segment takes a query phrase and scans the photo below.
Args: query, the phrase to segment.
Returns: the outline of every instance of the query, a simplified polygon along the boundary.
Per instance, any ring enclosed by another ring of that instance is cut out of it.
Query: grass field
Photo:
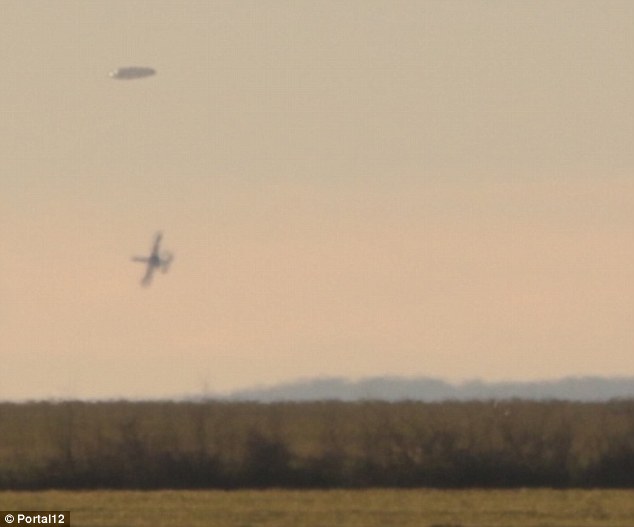
[[[604,490],[451,490],[375,490],[287,491],[269,490],[265,491],[168,491],[4,492],[0,493],[0,510],[70,510],[73,527],[221,527],[389,527],[602,527],[631,527],[634,523],[634,491]]]

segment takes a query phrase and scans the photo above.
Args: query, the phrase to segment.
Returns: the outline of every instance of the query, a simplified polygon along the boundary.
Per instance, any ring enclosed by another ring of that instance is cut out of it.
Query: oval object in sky
[[[156,70],[149,67],[131,66],[129,67],[122,67],[110,72],[109,76],[114,79],[129,80],[143,78],[151,76],[156,74]]]

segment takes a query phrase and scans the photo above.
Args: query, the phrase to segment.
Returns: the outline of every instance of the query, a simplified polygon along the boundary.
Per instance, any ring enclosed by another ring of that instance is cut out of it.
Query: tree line
[[[634,487],[634,401],[615,401],[606,403],[538,402],[513,400],[435,403],[363,401],[357,402],[256,403],[244,402],[41,402],[0,404],[0,489],[90,488],[135,489],[181,488],[250,488],[475,487]]]

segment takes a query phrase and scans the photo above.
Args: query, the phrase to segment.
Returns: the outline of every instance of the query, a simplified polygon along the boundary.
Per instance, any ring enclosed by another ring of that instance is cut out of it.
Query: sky
[[[403,0],[241,1],[185,0],[1,0],[0,35],[0,323],[0,399],[77,398],[149,398],[217,392],[310,377],[431,376],[451,380],[531,380],[583,375],[634,375],[634,2],[624,1]],[[148,253],[157,230],[164,232],[163,247],[176,255],[170,271],[145,288],[139,285],[145,269],[129,258]],[[157,76],[135,81],[111,80],[109,71],[131,65],[156,68]]]

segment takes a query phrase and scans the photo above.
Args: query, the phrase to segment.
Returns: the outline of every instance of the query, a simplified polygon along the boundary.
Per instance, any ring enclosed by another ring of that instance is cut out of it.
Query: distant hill
[[[373,377],[355,381],[339,378],[321,378],[301,380],[271,386],[259,387],[234,391],[221,398],[231,400],[243,400],[267,402],[286,401],[339,400],[345,401],[368,400],[368,399],[390,401],[411,400],[422,401],[507,399],[516,398],[534,400],[606,401],[613,399],[634,398],[634,377],[605,378],[601,377],[571,377],[550,381],[518,382],[486,382],[474,380],[458,384],[454,384],[434,378]]]

